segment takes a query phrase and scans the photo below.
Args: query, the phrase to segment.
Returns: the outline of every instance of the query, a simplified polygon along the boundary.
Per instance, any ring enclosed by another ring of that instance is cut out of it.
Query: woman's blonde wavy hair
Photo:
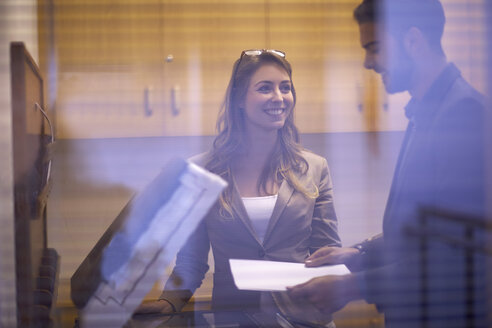
[[[296,103],[296,95],[292,79],[292,69],[290,64],[286,59],[271,52],[262,52],[261,54],[252,56],[246,55],[236,61],[233,67],[233,71],[219,115],[216,128],[218,134],[213,143],[213,147],[205,163],[205,168],[211,172],[218,175],[228,182],[228,186],[220,196],[221,214],[225,215],[226,211],[232,218],[232,191],[234,187],[234,180],[232,176],[230,165],[232,159],[245,150],[245,123],[244,111],[238,106],[245,98],[252,75],[262,66],[268,64],[278,65],[288,73],[291,83],[294,102],[294,108]],[[257,186],[258,190],[267,193],[267,183],[270,177],[279,185],[284,179],[297,191],[310,198],[318,198],[318,190],[315,185],[313,190],[309,190],[300,183],[296,176],[305,174],[310,166],[300,153],[303,149],[299,142],[299,133],[294,123],[293,109],[286,119],[284,126],[278,130],[278,141],[267,163],[260,176]]]

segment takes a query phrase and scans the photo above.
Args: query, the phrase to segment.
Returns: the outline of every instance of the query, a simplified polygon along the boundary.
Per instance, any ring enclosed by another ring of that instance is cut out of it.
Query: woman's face
[[[242,108],[244,109],[246,128],[249,133],[260,132],[268,132],[275,131],[283,127],[286,119],[293,109],[294,103],[294,98],[292,92],[292,85],[288,74],[281,66],[274,64],[266,64],[262,66],[252,75]]]

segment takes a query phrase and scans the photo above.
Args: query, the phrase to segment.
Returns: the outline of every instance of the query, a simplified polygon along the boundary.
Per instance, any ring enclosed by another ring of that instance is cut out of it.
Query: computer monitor
[[[53,127],[44,106],[43,92],[43,78],[37,65],[22,42],[11,42],[10,48],[11,89],[12,109],[12,166],[15,236],[15,262],[17,325],[21,327],[31,327],[35,323],[40,327],[47,327],[51,320],[50,316],[56,293],[56,275],[58,271],[58,256],[55,250],[47,248],[46,205],[51,183],[50,175],[51,165],[51,157],[54,139]]]

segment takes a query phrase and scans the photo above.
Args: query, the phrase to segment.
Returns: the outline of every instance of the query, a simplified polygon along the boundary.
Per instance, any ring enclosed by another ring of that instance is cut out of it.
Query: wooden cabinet
[[[123,1],[84,1],[54,0],[55,43],[58,62],[56,111],[59,138],[81,138],[202,135],[214,133],[216,119],[235,60],[246,47],[265,47],[265,10],[263,1],[171,1],[167,0]]]
[[[81,138],[212,135],[215,131],[215,123],[231,73],[233,64],[243,49],[270,48],[284,50],[294,69],[294,82],[298,95],[296,118],[300,130],[305,133],[403,130],[407,122],[402,109],[409,95],[386,96],[378,75],[362,69],[363,52],[359,44],[358,28],[352,17],[352,11],[360,0],[309,1],[293,0],[209,0],[205,1],[177,0],[51,0],[53,11],[46,20],[53,22],[54,46],[56,57],[56,103],[50,105],[55,106],[58,136],[64,138]],[[449,18],[446,27],[445,48],[451,60],[456,60],[468,79],[480,86],[485,79],[484,72],[472,64],[482,60],[485,28],[479,10],[483,0],[444,0],[444,4]]]

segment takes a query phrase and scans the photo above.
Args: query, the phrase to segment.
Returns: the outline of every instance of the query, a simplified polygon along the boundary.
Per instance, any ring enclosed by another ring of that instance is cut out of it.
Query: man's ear
[[[412,27],[405,33],[403,43],[406,51],[410,57],[414,58],[419,55],[427,44],[427,41],[421,31],[421,30],[415,27]]]

